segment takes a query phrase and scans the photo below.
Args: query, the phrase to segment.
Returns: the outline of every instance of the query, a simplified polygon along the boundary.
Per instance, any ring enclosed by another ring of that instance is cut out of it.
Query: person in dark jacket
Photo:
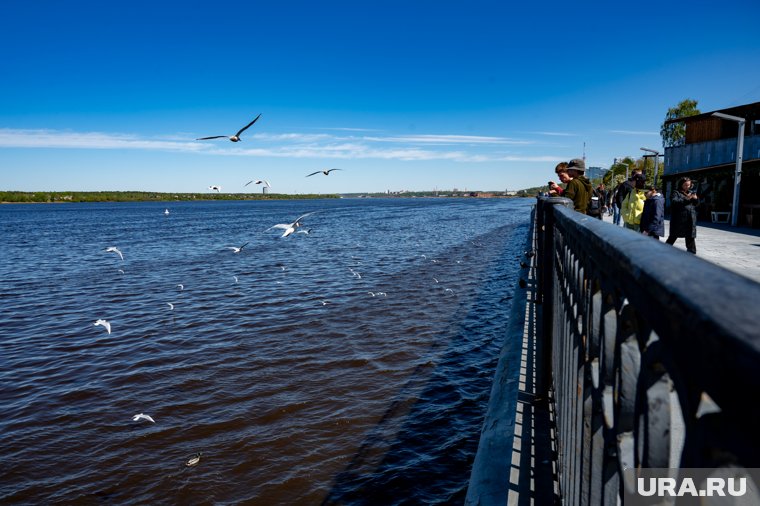
[[[659,240],[664,234],[664,198],[655,186],[650,186],[646,194],[643,211],[641,216],[640,229],[641,233]]]
[[[677,238],[685,238],[687,250],[696,255],[696,231],[698,195],[691,190],[692,186],[691,180],[687,177],[683,177],[678,180],[676,187],[671,196],[671,217],[669,235],[666,243],[673,245]]]
[[[572,200],[574,204],[574,209],[583,214],[587,214],[588,207],[592,191],[592,186],[589,180],[585,176],[585,162],[581,159],[574,159],[568,162],[567,172],[573,179],[568,183],[563,196]]]

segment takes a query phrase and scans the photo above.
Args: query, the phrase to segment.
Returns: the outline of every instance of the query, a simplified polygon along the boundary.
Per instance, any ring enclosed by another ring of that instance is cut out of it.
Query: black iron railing
[[[567,199],[539,198],[536,211],[536,236],[537,300],[543,312],[538,324],[539,357],[539,393],[554,401],[560,492],[564,504],[616,504],[623,489],[623,468],[716,467],[729,464],[760,468],[760,284],[653,239],[567,209]]]

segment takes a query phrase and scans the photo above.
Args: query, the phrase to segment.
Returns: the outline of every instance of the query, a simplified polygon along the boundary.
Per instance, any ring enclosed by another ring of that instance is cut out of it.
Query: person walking
[[[614,197],[615,206],[613,219],[613,223],[620,226],[622,206],[624,201],[630,192],[635,186],[635,177],[643,173],[639,170],[634,170],[631,175],[627,180],[622,182],[616,187]]]
[[[655,186],[650,186],[646,193],[646,197],[640,222],[640,230],[642,234],[652,237],[659,241],[664,234],[664,198]]]
[[[645,177],[640,173],[633,175],[634,188],[628,194],[622,204],[621,213],[625,228],[627,228],[638,232],[640,229],[641,216],[643,212],[644,204],[646,197],[646,192],[644,191]]]
[[[669,234],[666,243],[673,245],[678,238],[685,238],[687,251],[696,255],[696,244],[695,240],[697,233],[696,225],[697,217],[697,207],[699,198],[695,191],[692,190],[692,181],[687,177],[683,177],[678,180],[676,188],[671,195],[671,217]]]

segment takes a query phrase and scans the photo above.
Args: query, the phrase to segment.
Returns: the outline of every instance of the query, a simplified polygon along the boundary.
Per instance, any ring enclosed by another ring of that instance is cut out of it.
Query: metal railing
[[[562,500],[566,504],[616,504],[625,486],[623,468],[716,467],[729,464],[760,468],[760,326],[759,315],[760,284],[653,239],[570,210],[565,199],[539,198],[536,208],[536,266],[539,271],[537,297],[543,312],[538,331],[540,361],[545,367],[538,386],[554,402],[559,480]]]

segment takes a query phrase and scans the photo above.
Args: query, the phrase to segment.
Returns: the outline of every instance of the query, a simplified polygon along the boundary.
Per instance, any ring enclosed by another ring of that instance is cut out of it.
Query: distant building
[[[662,184],[667,201],[679,178],[687,176],[697,182],[696,189],[700,198],[700,219],[710,219],[711,211],[732,212],[738,128],[738,123],[712,116],[712,112],[719,112],[745,119],[744,138],[738,224],[760,227],[760,194],[757,190],[760,185],[760,102],[756,102],[669,121],[670,123],[683,122],[685,126],[685,145],[666,148]]]
[[[608,169],[600,167],[588,167],[586,173],[585,171],[585,176],[589,179],[594,179],[601,178],[607,173]]]

